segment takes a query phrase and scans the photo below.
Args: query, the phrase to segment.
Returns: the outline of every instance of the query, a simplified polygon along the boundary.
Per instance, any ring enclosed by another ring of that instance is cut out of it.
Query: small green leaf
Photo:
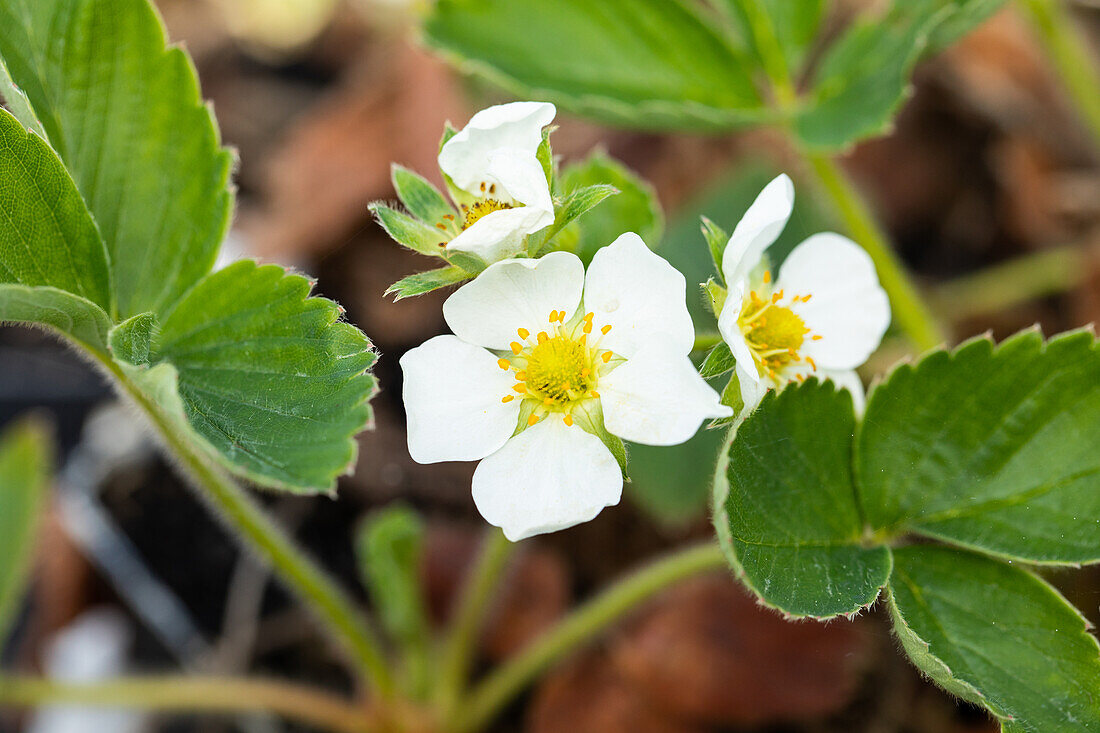
[[[701,219],[701,228],[709,250],[718,278],[717,282],[725,286],[722,264],[725,248],[729,240],[729,236],[726,231],[704,215]]]
[[[456,216],[455,210],[435,187],[420,175],[399,165],[393,163],[391,171],[392,182],[398,198],[410,213],[422,221],[433,225],[444,220],[445,216]]]
[[[107,338],[111,323],[109,316],[97,305],[81,297],[59,289],[45,286],[32,287],[14,284],[0,284],[0,322],[43,326],[54,330],[102,356],[107,354]]]
[[[1045,733],[1052,731],[1100,731],[1100,645],[1087,631],[1087,621],[1052,588],[1029,572],[968,552],[933,546],[914,546],[894,550],[894,569],[887,593],[896,632],[913,661],[937,683],[964,698],[984,705],[999,717],[1012,720],[1005,730]]]
[[[724,129],[758,120],[766,114],[752,79],[753,65],[716,28],[716,20],[697,3],[680,0],[524,0],[438,0],[425,23],[426,42],[467,70],[477,72],[524,98],[548,100],[572,112],[631,127],[663,128]]]
[[[147,313],[134,316],[115,327],[111,329],[109,336],[110,351],[115,358],[135,366],[148,365],[159,325],[156,313]]]
[[[390,286],[386,291],[386,295],[395,294],[395,301],[427,293],[445,287],[463,282],[474,276],[462,268],[454,266],[448,266],[439,269],[418,273],[408,276]]]
[[[35,111],[25,92],[17,86],[12,79],[5,63],[0,57],[0,98],[6,105],[11,114],[16,117],[25,128],[48,142],[48,138]]]
[[[721,544],[732,566],[764,603],[794,616],[828,617],[856,612],[872,603],[889,577],[891,564],[890,551],[882,546],[868,547],[863,544],[863,526],[852,480],[852,441],[856,421],[849,394],[811,379],[804,384],[768,394],[758,408],[739,426],[717,470],[715,482],[715,524]]]
[[[36,286],[48,286],[69,292],[95,304],[107,312],[111,311],[111,285],[106,251],[95,225],[73,181],[49,145],[34,133],[28,131],[8,112],[0,109],[0,221],[0,282]]]
[[[796,117],[795,132],[807,146],[824,149],[841,149],[860,139],[885,132],[906,95],[911,71],[925,49],[929,35],[950,11],[945,6],[953,4],[947,0],[906,0],[894,4],[883,17],[865,17],[856,21],[826,53],[813,79],[806,109]]]
[[[302,276],[287,274],[281,267],[241,261],[206,277],[163,319],[148,360],[157,367],[144,372],[147,387],[157,391],[168,412],[183,412],[195,432],[214,449],[228,468],[262,485],[302,493],[331,491],[337,476],[349,470],[357,456],[354,435],[367,426],[371,413],[368,402],[377,384],[367,371],[376,359],[369,340],[356,328],[339,320],[342,310],[330,300],[308,296],[312,283]]]
[[[991,339],[978,338],[950,352],[937,351],[916,364],[902,366],[872,392],[858,442],[859,489],[872,527],[885,535],[914,532],[998,555],[1046,563],[1100,562],[1100,450],[1100,349],[1092,332],[1080,331],[1058,336],[1045,343],[1038,331],[1025,331],[995,347]]]
[[[162,312],[210,270],[229,222],[233,198],[228,182],[234,156],[221,146],[210,109],[202,102],[194,68],[183,49],[167,48],[163,25],[149,0],[6,0],[0,4],[0,53],[13,80],[26,94],[52,146],[66,166],[95,219],[109,253],[118,310],[122,318],[148,311]]]
[[[7,428],[0,436],[0,644],[4,640],[22,597],[30,574],[37,531],[46,502],[50,472],[53,464],[53,450],[49,432],[41,422],[32,418],[23,420]]]
[[[728,346],[725,342],[719,342],[708,354],[700,367],[700,374],[704,379],[708,379],[720,376],[732,370],[735,366],[736,362]]]
[[[449,239],[448,231],[427,224],[380,203],[370,205],[370,210],[376,217],[379,224],[395,242],[418,253],[433,257],[444,257],[442,245]]]
[[[653,187],[628,168],[601,151],[597,151],[584,161],[567,166],[562,170],[561,187],[567,191],[599,184],[611,185],[619,192],[586,214],[578,226],[578,238],[575,250],[579,257],[587,264],[599,249],[610,244],[622,233],[633,231],[651,246],[656,246],[661,239],[664,225],[663,214]]]
[[[409,508],[399,505],[387,507],[370,515],[359,528],[356,539],[356,554],[361,577],[386,630],[405,649],[406,672],[414,689],[421,687],[425,680],[430,627],[420,582],[424,527],[418,515]]]

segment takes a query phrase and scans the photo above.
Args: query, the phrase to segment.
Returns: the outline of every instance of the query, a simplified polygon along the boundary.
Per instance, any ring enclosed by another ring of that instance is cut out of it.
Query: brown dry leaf
[[[860,673],[871,655],[871,637],[860,628],[861,622],[787,622],[776,613],[760,607],[729,577],[715,575],[688,581],[663,594],[654,607],[628,629],[612,648],[611,655],[624,678],[629,679],[648,701],[688,720],[700,723],[747,726],[816,718],[834,713],[846,706],[857,689]]]
[[[646,693],[632,684],[603,651],[598,649],[586,652],[545,677],[537,689],[527,714],[526,732],[534,733],[702,733],[706,728],[683,721],[652,705]]]

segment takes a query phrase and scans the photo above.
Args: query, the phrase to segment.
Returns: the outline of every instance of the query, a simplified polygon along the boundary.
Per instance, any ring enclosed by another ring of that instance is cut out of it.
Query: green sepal
[[[542,253],[553,238],[572,222],[607,198],[618,193],[618,189],[608,184],[597,184],[580,188],[570,192],[560,203],[555,205],[555,222],[544,230],[528,237],[528,251],[531,256],[536,256]]]
[[[700,374],[704,379],[708,379],[720,376],[732,370],[735,366],[736,362],[728,345],[724,341],[719,343],[708,353],[699,369]]]
[[[723,390],[720,397],[720,403],[730,407],[733,411],[733,416],[713,420],[708,424],[708,428],[713,429],[727,427],[736,423],[743,418],[742,412],[744,411],[745,404],[741,394],[738,372],[735,370],[730,373],[730,378]]]
[[[444,258],[443,245],[454,233],[438,229],[381,203],[376,202],[370,205],[369,209],[375,216],[379,224],[395,242],[418,253],[433,257]]]
[[[462,268],[455,266],[449,266],[438,269],[422,272],[407,276],[393,284],[386,290],[385,295],[395,295],[394,302],[410,297],[421,295],[471,279],[473,275]]]
[[[552,150],[549,139],[552,132],[556,130],[556,126],[551,125],[543,128],[541,141],[536,151],[536,157],[542,167],[546,177],[547,183],[552,195],[556,193],[556,168]]]
[[[705,296],[704,303],[713,314],[717,317],[720,315],[724,306],[729,292],[717,281],[713,278],[709,278],[707,282],[701,286]]]
[[[391,167],[391,178],[397,197],[409,212],[421,221],[432,225],[446,222],[445,216],[456,216],[456,211],[439,191],[428,181],[417,173],[394,162]]]
[[[705,216],[701,216],[701,230],[706,242],[718,276],[716,282],[720,285],[725,285],[722,263],[724,250],[729,240],[729,235],[721,227]]]

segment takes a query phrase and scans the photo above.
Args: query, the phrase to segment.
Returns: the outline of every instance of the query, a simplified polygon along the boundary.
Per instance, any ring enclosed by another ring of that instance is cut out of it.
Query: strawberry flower
[[[401,357],[410,454],[419,463],[480,459],[472,481],[473,498],[480,513],[513,541],[588,521],[621,498],[623,480],[621,439],[652,445],[673,445],[689,440],[704,420],[731,415],[687,358],[694,341],[694,328],[686,307],[684,277],[649,249],[637,234],[627,233],[596,254],[586,274],[582,261],[571,253],[554,252],[538,259],[511,259],[495,263],[447,299],[443,314],[454,335],[437,336]]]

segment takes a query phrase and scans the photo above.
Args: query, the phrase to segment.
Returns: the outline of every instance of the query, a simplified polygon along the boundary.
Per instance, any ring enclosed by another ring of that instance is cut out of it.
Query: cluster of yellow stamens
[[[460,204],[462,219],[460,223],[453,214],[448,214],[443,217],[444,221],[438,222],[435,227],[445,232],[452,230],[456,227],[460,232],[469,228],[482,218],[493,212],[515,208],[517,204],[504,201],[496,197],[496,184],[488,184],[482,181],[479,187],[482,197],[469,204]],[[441,242],[440,246],[445,247],[447,243]]]
[[[800,355],[799,351],[807,339],[820,341],[821,335],[811,334],[803,319],[792,310],[788,305],[810,302],[811,295],[795,295],[784,305],[779,305],[784,299],[783,289],[769,294],[765,289],[765,298],[753,290],[743,304],[738,320],[741,331],[752,354],[760,374],[777,378],[778,371],[794,363],[805,362],[815,372],[817,367],[811,357]],[[770,271],[764,273],[764,286],[771,284]]]
[[[551,412],[561,415],[566,425],[574,425],[573,409],[585,400],[600,398],[596,388],[600,376],[616,367],[621,360],[616,358],[613,352],[600,346],[603,336],[610,332],[612,326],[606,325],[599,329],[599,335],[591,342],[594,314],[590,312],[566,322],[566,311],[553,309],[548,317],[549,328],[532,336],[527,328],[517,328],[518,339],[510,344],[511,356],[499,358],[498,364],[502,370],[513,370],[516,383],[512,388],[515,393],[504,396],[501,400],[506,403],[518,398],[532,401],[533,410],[527,419],[529,425],[533,425]]]

